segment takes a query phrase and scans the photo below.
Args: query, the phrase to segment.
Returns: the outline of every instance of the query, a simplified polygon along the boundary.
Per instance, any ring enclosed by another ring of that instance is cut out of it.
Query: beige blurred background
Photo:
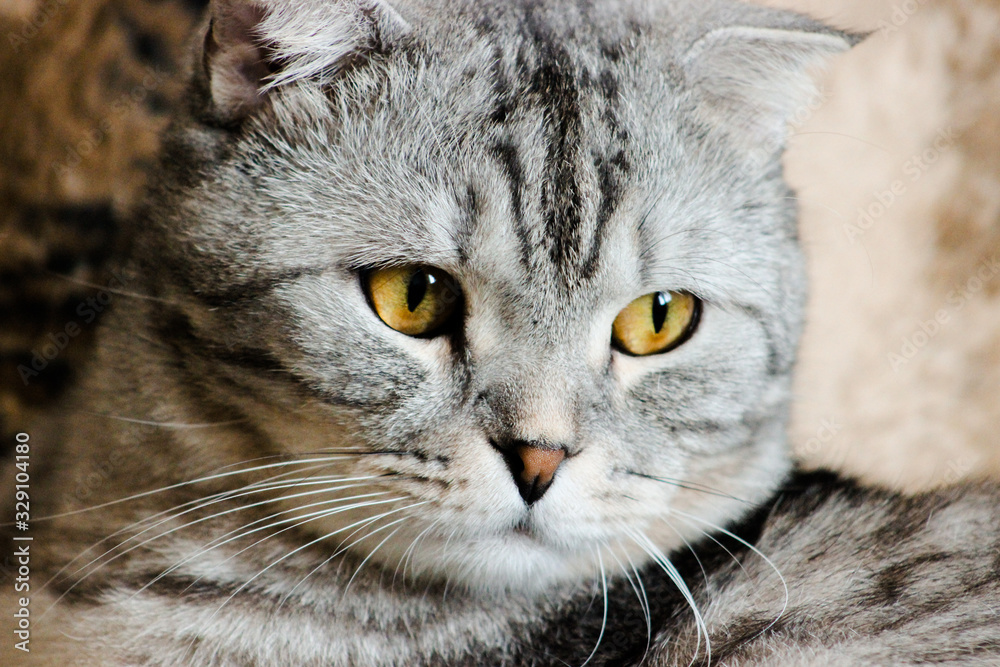
[[[840,59],[824,79],[824,105],[800,113],[787,156],[788,177],[800,197],[803,237],[810,262],[812,293],[797,382],[791,433],[796,450],[807,466],[830,466],[874,481],[912,490],[978,476],[1000,476],[1000,198],[1000,0],[771,0],[768,4],[801,10],[847,29],[872,32],[868,40]],[[43,376],[24,386],[16,370],[96,287],[107,284],[106,256],[128,233],[125,211],[136,202],[166,109],[178,99],[177,68],[184,38],[197,18],[197,0],[0,0],[0,276],[0,312],[0,432],[4,439],[54,401],[88,356],[90,329],[72,341]]]
[[[837,63],[825,82],[825,104],[794,129],[786,162],[788,177],[801,199],[802,234],[810,262],[811,298],[797,379],[791,436],[799,454],[807,464],[831,466],[882,483],[912,489],[948,483],[970,476],[1000,476],[1000,2],[981,0],[894,0],[890,2],[812,2],[785,0],[769,4],[800,9],[849,29],[871,31],[869,38]]]

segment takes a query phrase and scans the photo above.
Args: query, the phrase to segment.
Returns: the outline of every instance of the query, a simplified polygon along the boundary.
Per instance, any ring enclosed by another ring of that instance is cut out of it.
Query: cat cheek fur
[[[683,507],[716,522],[737,511],[721,502],[700,509],[691,494],[637,476],[688,478],[699,484],[724,483],[756,500],[785,470],[780,423],[797,320],[798,256],[790,239],[792,213],[783,205],[748,214],[746,203],[785,192],[778,173],[761,182],[755,173],[717,173],[722,154],[727,165],[764,144],[779,154],[785,118],[809,98],[809,67],[848,45],[844,38],[792,17],[785,26],[715,26],[677,53],[639,40],[654,69],[680,68],[683,79],[643,88],[631,67],[608,61],[599,75],[561,51],[537,53],[537,80],[518,81],[488,41],[461,35],[428,52],[435,38],[381,3],[365,13],[349,2],[294,10],[278,6],[260,16],[257,28],[218,4],[211,29],[225,36],[206,57],[206,88],[219,123],[249,115],[231,156],[211,180],[210,191],[247,211],[233,229],[216,202],[194,200],[200,222],[193,236],[240,260],[249,239],[260,246],[257,257],[292,275],[323,265],[362,266],[396,261],[430,263],[452,272],[468,289],[466,349],[459,351],[448,340],[409,340],[377,323],[358,298],[349,272],[296,277],[272,293],[292,336],[270,342],[273,354],[331,408],[319,411],[311,434],[284,417],[262,425],[276,440],[294,428],[302,451],[342,444],[326,436],[324,420],[347,423],[352,445],[410,460],[359,465],[370,473],[414,476],[434,490],[390,480],[370,483],[371,493],[398,493],[420,504],[410,510],[416,528],[402,527],[374,557],[390,563],[415,534],[425,534],[413,553],[416,563],[438,563],[430,573],[478,589],[547,585],[550,579],[575,578],[597,544],[628,539],[632,531],[654,531],[661,549],[677,548],[687,536],[641,507]],[[592,314],[618,299],[665,286],[691,288],[709,302],[701,338],[664,361],[618,359],[607,346],[607,323]],[[489,440],[497,437],[558,443],[574,453],[561,467],[549,496],[527,513]],[[498,81],[528,100],[503,139],[492,135],[442,141],[464,131],[443,109],[464,119],[493,117]],[[515,559],[478,556],[517,539],[510,531],[526,520],[539,534],[515,548],[546,562],[547,576]],[[276,71],[263,85],[262,99],[233,100],[234,78],[263,71],[247,58],[269,58]],[[733,258],[710,277],[670,269],[707,254]],[[600,96],[580,102],[573,76],[601,78]],[[713,128],[709,141],[688,142],[684,121]],[[531,108],[539,75],[547,89],[563,94]],[[455,566],[439,556],[445,534],[453,553],[472,554]],[[566,135],[555,144],[544,119],[557,116]],[[784,273],[761,265],[760,253],[779,253]],[[354,520],[351,513],[315,525],[332,531]],[[748,61],[755,63],[751,77],[736,79],[726,74]],[[764,469],[731,480],[737,461]],[[233,42],[262,34],[267,51]],[[246,173],[265,190],[248,197]],[[556,149],[575,175],[553,167]],[[319,22],[321,36],[306,30],[303,16]],[[569,194],[551,191],[553,182],[567,182]],[[546,202],[555,199],[556,213],[547,223]],[[587,153],[600,156],[593,167],[580,160]],[[440,72],[425,68],[429,59],[441,60]],[[624,158],[639,145],[656,149]],[[673,105],[674,116],[652,124]],[[629,494],[645,500],[628,508]],[[323,81],[323,97],[310,77]],[[559,228],[574,218],[578,229]],[[462,68],[474,78],[455,79]]]
[[[104,352],[88,387],[134,387],[134,395],[94,389],[88,397],[91,413],[123,412],[148,422],[210,424],[211,428],[112,433],[108,450],[94,451],[98,429],[80,430],[75,443],[92,467],[112,452],[156,473],[117,475],[106,500],[146,492],[145,482],[179,486],[172,506],[196,508],[172,519],[184,527],[152,540],[104,580],[124,597],[153,577],[168,592],[201,586],[205,600],[170,599],[221,620],[176,640],[155,602],[160,590],[143,588],[129,603],[174,656],[186,656],[189,638],[199,659],[227,649],[223,619],[244,628],[231,636],[263,654],[238,592],[262,596],[276,624],[289,623],[283,605],[321,625],[336,617],[336,638],[288,640],[317,663],[414,664],[421,658],[503,641],[504,623],[531,619],[538,602],[597,585],[614,558],[642,564],[702,534],[700,523],[725,524],[771,493],[788,471],[783,428],[803,294],[792,204],[779,165],[783,120],[807,99],[807,69],[849,44],[843,36],[797,16],[726,2],[612,3],[588,10],[586,3],[340,2],[260,3],[249,13],[230,0],[214,3],[207,49],[195,62],[190,107],[172,129],[130,273],[151,299],[118,310],[105,330]],[[365,270],[400,264],[432,265],[454,277],[463,290],[462,331],[431,339],[408,337],[384,325],[365,302],[360,277]],[[704,317],[696,336],[672,353],[630,359],[610,347],[611,321],[637,296],[660,290],[686,290],[705,301]],[[523,500],[497,442],[529,442],[566,450],[550,488],[530,506]],[[449,588],[462,602],[429,610],[419,590]],[[431,645],[400,639],[399,626],[414,630]],[[286,466],[240,472],[247,461]],[[388,645],[366,653],[372,633]],[[397,575],[414,589],[385,586]],[[188,482],[211,475],[209,491]],[[82,527],[81,549],[95,540]]]

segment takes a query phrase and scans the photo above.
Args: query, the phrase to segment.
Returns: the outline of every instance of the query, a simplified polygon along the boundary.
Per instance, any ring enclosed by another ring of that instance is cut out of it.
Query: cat
[[[580,665],[996,663],[1000,656],[1000,529],[995,486],[970,486],[906,498],[824,474],[796,472],[783,434],[805,290],[793,205],[779,165],[787,118],[813,93],[811,72],[858,40],[797,15],[720,0],[481,3],[470,0],[321,0],[297,2],[221,0],[213,5],[192,57],[190,93],[169,131],[156,174],[90,368],[60,417],[19,437],[32,466],[30,652],[11,656],[59,665]]]

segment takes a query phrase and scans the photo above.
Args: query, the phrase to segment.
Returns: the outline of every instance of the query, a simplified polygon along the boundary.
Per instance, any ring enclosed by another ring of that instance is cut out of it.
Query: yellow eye
[[[385,324],[402,333],[412,336],[431,336],[437,334],[450,320],[460,301],[460,294],[456,282],[447,273],[431,267],[411,265],[374,270],[365,276],[364,285],[374,311]]]
[[[700,312],[700,301],[688,293],[670,291],[647,294],[633,301],[620,312],[613,323],[612,334],[613,344],[623,352],[636,356],[642,356],[665,352],[685,342],[693,332],[697,324]]]

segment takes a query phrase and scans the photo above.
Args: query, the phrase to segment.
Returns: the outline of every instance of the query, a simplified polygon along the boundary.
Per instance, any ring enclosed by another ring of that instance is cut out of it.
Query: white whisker
[[[697,631],[698,642],[691,663],[692,664],[700,651],[701,637],[704,636],[706,644],[706,663],[711,664],[711,644],[707,626],[687,585],[677,569],[665,554],[643,533],[637,530],[632,530],[628,533],[638,546],[647,552],[668,576],[682,595],[694,614]]]
[[[385,491],[376,493],[358,495],[342,499],[334,499],[313,503],[276,513],[242,526],[212,540],[195,553],[191,554],[173,565],[142,587],[137,593],[186,564],[220,547],[258,532],[286,524],[294,524],[274,532],[234,553],[221,562],[224,563],[286,531],[299,527],[314,520],[325,518],[347,511],[399,501],[394,499],[357,503],[332,509],[325,509],[303,514],[297,514],[304,508],[354,501],[363,498],[384,495],[390,492]],[[294,516],[248,530],[244,529],[279,516],[296,512]]]
[[[47,269],[45,272],[50,275],[75,284],[113,294],[137,299],[157,302],[180,307],[182,304],[178,302],[150,295],[142,294],[95,283]]]
[[[363,567],[385,542],[398,532],[399,527],[388,535],[373,549],[369,553],[361,562],[355,570],[345,586],[342,597],[346,597],[348,591],[353,581]],[[393,525],[409,520],[409,517],[403,517],[377,529],[372,531],[350,545],[342,550],[344,550],[365,539],[376,533],[381,531]]]
[[[435,519],[422,531],[418,534],[403,553],[400,558],[399,562],[393,574],[392,587],[394,587],[397,575],[401,565],[403,569],[403,578],[406,579],[406,569],[411,559],[417,544],[421,538],[439,524],[440,519]]]
[[[184,487],[232,476],[274,468],[315,463],[315,459],[305,461],[287,461],[209,475],[192,480],[181,482],[121,498],[85,508],[42,517],[33,520],[40,521],[66,517],[96,510],[123,503],[132,501]],[[325,461],[346,460],[350,457],[342,456],[324,458]]]
[[[296,589],[310,577],[333,560],[335,558],[346,551],[351,547],[383,529],[400,522],[408,519],[408,516],[392,522],[389,524],[367,534],[345,546],[340,547],[332,555],[325,559],[297,582],[282,598],[279,602],[277,609],[282,607]],[[365,523],[356,530],[350,534],[352,536],[362,529],[377,521],[380,516]],[[360,563],[363,565],[370,558],[371,554]],[[348,587],[354,577],[352,576],[348,583]],[[390,534],[390,538],[399,529]],[[385,540],[377,546],[381,546]],[[355,572],[359,570],[361,566]]]
[[[47,613],[53,608],[74,588],[81,582],[116,560],[132,551],[164,537],[179,530],[184,529],[201,522],[234,512],[244,510],[252,507],[300,496],[309,495],[334,490],[342,490],[342,488],[334,488],[325,490],[321,490],[271,499],[253,504],[234,508],[192,521],[173,528],[165,532],[158,534],[128,548],[103,561],[99,565],[76,580],[41,614],[40,618],[44,618]],[[75,570],[72,574],[77,574],[98,562],[133,539],[165,522],[177,518],[180,514],[169,517],[131,537],[127,540],[116,545]],[[387,492],[376,493],[329,500],[313,504],[313,505],[328,504],[339,502],[346,502],[370,495],[382,495]],[[252,525],[261,521],[265,521],[281,514],[297,511],[301,507],[283,512],[276,513],[247,525]],[[70,566],[77,559],[74,559],[46,582],[45,586],[47,586]],[[159,580],[164,574],[160,574],[154,581]],[[330,509],[322,511],[330,514]],[[241,530],[247,526],[245,525],[238,530]],[[186,511],[193,511],[197,508]]]
[[[688,540],[684,536],[681,532],[676,529],[665,517],[663,521],[678,537],[685,545],[691,553],[699,567],[703,575],[703,578],[707,586],[709,579],[707,573],[701,560],[699,557],[697,552]],[[704,534],[704,531],[698,531]]]
[[[193,424],[181,422],[164,422],[145,420],[89,411],[80,410],[80,413],[109,419],[124,422],[165,428],[184,429],[202,429],[248,422],[247,418],[225,421]]]
[[[235,489],[228,490],[192,500],[156,513],[132,523],[104,537],[78,554],[55,573],[42,587],[47,586],[76,562],[98,546],[120,535],[135,529],[146,523],[155,522],[150,526],[131,537],[125,542],[119,543],[99,556],[95,560],[99,559],[111,551],[138,537],[147,531],[192,511],[209,506],[214,503],[261,491],[282,488],[279,484],[287,484],[288,480],[279,483],[274,481],[289,475],[327,467],[322,465],[302,470],[289,472],[278,475]],[[378,476],[351,478],[335,475],[336,476],[311,477],[306,479],[327,479],[343,482],[378,478]],[[183,512],[176,511],[186,507],[191,508]]]
[[[738,497],[720,490],[709,487],[703,484],[667,477],[643,473],[626,469],[626,473],[642,478],[667,484],[688,490],[703,493],[732,500],[748,505],[754,505],[751,501]]]
[[[592,651],[581,667],[585,667],[595,656],[603,639],[607,624],[608,606],[608,595],[606,571],[600,551],[600,546],[594,549],[598,561],[601,574],[601,580],[603,596],[603,609],[602,624],[597,641]]]
[[[747,577],[755,586],[756,584],[750,576],[740,560],[719,540],[712,534],[697,526],[692,521],[682,518],[680,519],[687,525],[701,532],[705,537],[713,542],[729,555],[732,560],[737,563],[737,564]]]
[[[652,639],[652,625],[651,612],[647,595],[639,573],[627,552],[623,550],[625,556],[628,561],[631,572],[635,575],[635,579],[630,575],[628,570],[615,553],[614,550],[609,548],[609,552],[615,560],[624,575],[635,593],[639,602],[646,624],[647,642],[643,657],[648,653]]]
[[[787,583],[777,566],[762,552],[753,545],[730,531],[698,517],[682,512],[674,510],[674,513],[681,516],[702,524],[727,536],[745,546],[760,557],[775,573],[778,577],[783,587],[783,600],[782,607],[773,621],[759,632],[755,637],[763,634],[777,623],[782,617],[787,609],[789,601],[789,593]]]
[[[227,598],[204,622],[207,623],[214,619],[233,598],[248,587],[251,583],[275,566],[302,551],[337,534],[355,527],[363,523],[368,522],[425,504],[430,501],[424,501],[391,510],[371,518],[364,519],[334,531],[325,534],[294,549],[267,565],[256,574],[245,581],[231,594]]]
[[[346,489],[366,485],[360,484],[347,484],[349,485],[330,486],[316,490],[272,498],[229,509],[188,522],[182,524],[132,546],[101,565],[103,566],[124,555],[153,541],[194,525],[229,514],[280,501]],[[179,513],[172,514],[147,527],[111,548],[75,570],[72,574],[78,573],[109,554],[157,527],[191,513],[218,503],[264,491],[295,487],[306,484],[297,482],[292,484],[286,483],[279,486],[231,494],[227,494],[223,497],[191,507]],[[321,484],[325,482],[310,480],[309,484]]]

